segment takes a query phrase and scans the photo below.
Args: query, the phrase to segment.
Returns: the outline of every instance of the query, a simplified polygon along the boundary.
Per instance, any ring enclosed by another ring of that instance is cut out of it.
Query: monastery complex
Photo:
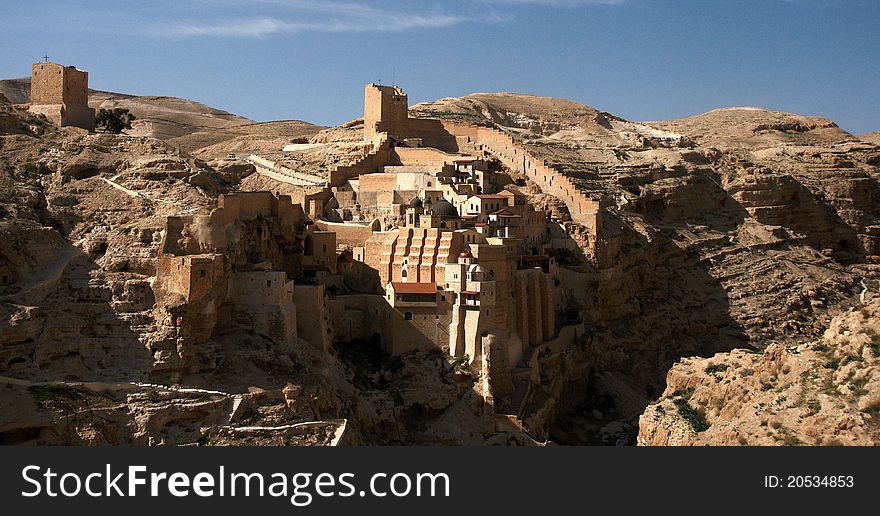
[[[435,348],[485,370],[494,394],[508,396],[533,373],[527,365],[532,350],[551,341],[566,346],[583,332],[583,326],[560,323],[559,269],[554,255],[563,246],[566,222],[552,218],[549,212],[535,209],[512,183],[500,188],[488,166],[490,160],[523,174],[564,200],[574,221],[586,227],[594,240],[601,225],[602,204],[579,193],[565,177],[534,159],[500,130],[408,116],[408,98],[400,88],[371,84],[366,86],[363,137],[372,150],[358,162],[331,170],[327,185],[313,188],[301,204],[294,204],[290,197],[269,192],[242,192],[221,196],[217,207],[208,217],[189,216],[168,218],[157,274],[157,291],[167,311],[168,340],[206,340],[213,330],[231,320],[282,344],[302,338],[328,347],[335,342],[371,342],[392,355]]]

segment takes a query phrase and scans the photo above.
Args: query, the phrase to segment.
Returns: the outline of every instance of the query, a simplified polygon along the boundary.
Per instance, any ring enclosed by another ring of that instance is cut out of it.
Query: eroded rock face
[[[0,279],[0,374],[28,381],[10,386],[0,432],[2,442],[58,444],[324,444],[337,438],[334,421],[344,420],[353,443],[526,444],[530,435],[566,443],[632,444],[637,429],[644,444],[876,443],[876,303],[861,309],[859,293],[877,291],[879,150],[867,136],[858,141],[826,120],[758,110],[723,110],[679,121],[632,123],[579,104],[529,96],[485,94],[464,99],[446,99],[423,108],[424,114],[502,127],[532,153],[570,176],[584,191],[612,198],[598,235],[570,222],[565,203],[516,173],[494,164],[504,186],[513,180],[537,209],[547,209],[560,221],[553,237],[573,243],[557,256],[557,327],[577,333],[568,347],[550,343],[525,353],[516,376],[493,400],[481,372],[437,354],[411,354],[391,362],[381,356],[351,357],[349,347],[301,339],[283,343],[229,325],[218,331],[216,306],[189,304],[164,295],[154,276],[166,216],[208,216],[218,194],[235,189],[286,192],[301,200],[307,189],[267,179],[243,161],[224,159],[256,142],[277,150],[277,136],[174,134],[165,141],[149,137],[86,135],[52,129],[5,103],[0,105]],[[287,164],[316,174],[364,155],[363,126],[358,121],[314,135],[307,151],[290,154]],[[229,261],[276,260],[278,251],[259,237],[276,231],[262,220],[242,230],[248,242],[228,250]],[[169,387],[122,386],[127,382],[148,380],[206,391],[184,394]],[[82,390],[68,383],[79,380],[108,382],[112,387]],[[180,233],[181,247],[197,254],[200,240]],[[317,420],[328,422],[303,433],[295,424]],[[187,155],[186,148],[196,149],[208,164]],[[492,422],[492,409],[511,417]]]
[[[874,445],[880,437],[880,298],[833,319],[820,340],[791,348],[776,344],[769,346],[761,353],[740,350],[719,354],[707,359],[691,358],[677,363],[667,374],[667,387],[659,401],[650,405],[640,419],[638,442],[643,445],[778,445],[804,444],[825,445]]]

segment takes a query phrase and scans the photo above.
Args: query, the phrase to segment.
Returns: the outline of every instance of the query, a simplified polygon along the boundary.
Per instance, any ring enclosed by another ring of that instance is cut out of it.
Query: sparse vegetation
[[[450,362],[450,366],[452,367],[454,371],[459,372],[466,371],[470,360],[470,357],[466,354],[455,358]]]
[[[703,415],[691,406],[689,402],[686,399],[680,398],[674,400],[679,415],[688,422],[696,433],[702,432],[708,429],[710,425]]]
[[[82,398],[82,394],[73,388],[65,386],[45,385],[40,386],[34,386],[30,387],[30,390],[39,401],[73,401]]]
[[[686,387],[688,388],[678,389],[672,393],[671,397],[675,398],[680,397],[686,400],[690,399],[694,392],[694,387]]]
[[[132,128],[132,122],[136,119],[135,115],[131,114],[128,109],[122,108],[105,109],[101,108],[95,113],[95,127],[110,133],[119,134],[125,130]]]
[[[705,370],[705,374],[712,374],[719,373],[723,372],[727,370],[729,366],[725,364],[710,364]]]

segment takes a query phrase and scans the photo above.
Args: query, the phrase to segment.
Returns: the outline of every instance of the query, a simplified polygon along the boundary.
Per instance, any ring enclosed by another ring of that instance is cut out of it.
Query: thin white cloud
[[[589,4],[598,5],[619,5],[623,4],[628,0],[481,0],[485,3],[492,4],[511,4],[528,5],[551,6],[573,6]]]
[[[172,22],[150,30],[153,35],[176,37],[201,37],[208,36],[258,38],[280,34],[293,34],[307,32],[396,32],[409,30],[443,28],[475,20],[472,16],[450,14],[437,10],[424,12],[383,10],[365,4],[333,2],[302,2],[294,0],[264,0],[263,4],[268,4],[286,11],[279,14],[220,18],[206,21]]]

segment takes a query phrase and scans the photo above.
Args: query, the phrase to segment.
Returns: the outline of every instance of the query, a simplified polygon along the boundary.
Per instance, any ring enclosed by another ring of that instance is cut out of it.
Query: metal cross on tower
[[[43,57],[45,62],[48,62],[49,57],[48,55],[44,55]]]

